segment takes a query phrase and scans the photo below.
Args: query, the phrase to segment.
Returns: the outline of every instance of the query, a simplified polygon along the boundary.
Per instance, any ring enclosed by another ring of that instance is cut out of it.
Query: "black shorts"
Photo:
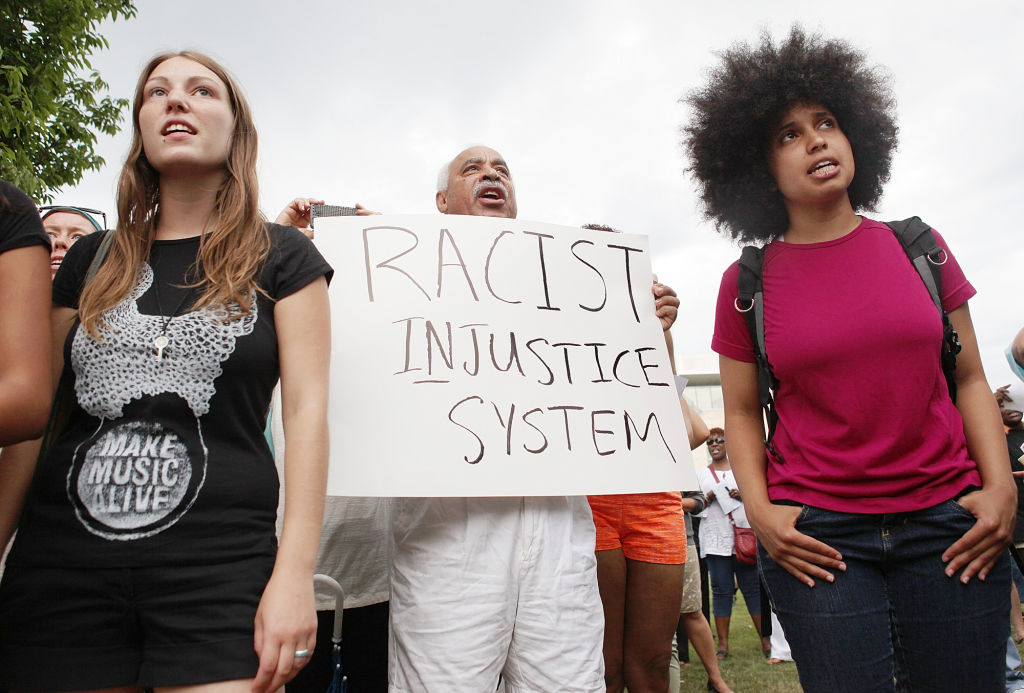
[[[188,685],[255,677],[259,661],[254,649],[254,620],[259,601],[273,567],[273,556],[263,556],[224,564],[120,569],[8,567],[0,587],[0,688],[29,691],[104,688],[136,684],[144,687]]]

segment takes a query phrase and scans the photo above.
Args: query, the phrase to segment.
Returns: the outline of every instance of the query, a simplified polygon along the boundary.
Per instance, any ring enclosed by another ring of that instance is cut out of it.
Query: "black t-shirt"
[[[47,249],[51,247],[49,239],[43,228],[37,208],[31,200],[17,187],[6,181],[0,181],[0,192],[9,204],[9,208],[0,207],[0,253],[19,248],[35,245],[44,245]]]
[[[273,458],[263,433],[272,390],[280,374],[272,299],[255,296],[248,316],[222,307],[190,311],[198,290],[185,287],[199,248],[199,238],[155,242],[148,262],[141,266],[135,288],[123,302],[104,313],[99,341],[75,324],[64,347],[66,367],[74,373],[75,403],[68,425],[38,469],[10,559],[12,564],[112,567],[158,566],[168,564],[222,562],[275,553],[275,515],[278,502],[278,479]],[[294,228],[270,225],[272,247],[258,283],[274,301],[285,297],[333,271],[308,239]],[[94,234],[78,241],[69,251],[54,281],[54,303],[77,308],[80,286],[102,235]],[[159,359],[154,341],[162,334],[168,339]]]

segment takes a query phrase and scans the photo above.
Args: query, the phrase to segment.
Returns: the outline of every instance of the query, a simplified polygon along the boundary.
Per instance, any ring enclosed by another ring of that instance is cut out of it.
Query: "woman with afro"
[[[942,238],[934,234],[943,254],[941,299],[963,346],[954,370],[958,394],[954,404],[940,362],[944,326],[922,280],[889,227],[857,213],[875,205],[887,180],[897,137],[893,100],[886,78],[847,43],[807,34],[797,27],[780,43],[766,34],[755,48],[741,43],[722,53],[705,86],[688,97],[693,119],[685,129],[685,143],[707,217],[732,239],[764,246],[763,299],[765,350],[779,384],[774,395],[779,423],[766,453],[754,347],[737,302],[737,263],[727,269],[721,283],[712,348],[719,353],[730,456],[751,525],[760,539],[759,566],[794,653],[804,691],[1002,691],[1009,583],[1006,547],[1012,532],[1015,499],[997,408],[983,372],[967,302],[975,293]]]

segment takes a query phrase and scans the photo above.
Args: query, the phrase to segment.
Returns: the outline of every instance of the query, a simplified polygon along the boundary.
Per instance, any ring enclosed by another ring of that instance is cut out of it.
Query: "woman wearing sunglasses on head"
[[[77,240],[92,233],[106,229],[106,214],[99,210],[70,206],[43,206],[38,209],[41,215],[44,229],[51,242],[51,272],[54,277],[68,250]],[[101,222],[93,215],[99,215]]]

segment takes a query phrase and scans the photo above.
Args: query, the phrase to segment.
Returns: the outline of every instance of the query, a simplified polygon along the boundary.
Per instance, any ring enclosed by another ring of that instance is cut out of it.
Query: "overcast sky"
[[[726,0],[698,3],[687,0],[463,2],[402,1],[344,2],[238,2],[137,0],[138,18],[103,26],[111,47],[92,58],[114,95],[130,98],[141,67],[158,51],[192,48],[211,54],[233,71],[251,101],[260,135],[261,206],[270,219],[295,195],[318,195],[335,204],[361,203],[385,213],[434,213],[434,182],[440,165],[470,143],[485,143],[504,153],[516,182],[520,218],[571,225],[598,222],[650,236],[656,273],[679,292],[683,304],[674,334],[678,352],[709,352],[719,276],[740,251],[701,219],[678,139],[687,114],[678,99],[699,85],[716,52],[739,40],[755,41],[764,27],[781,36],[793,22],[851,41],[893,74],[902,140],[877,219],[919,215],[942,232],[979,293],[970,306],[992,386],[1012,379],[1001,352],[1024,322],[1020,296],[1024,259],[1018,220],[1024,189],[1024,139],[1021,132],[1024,4],[1010,0],[951,3],[895,1],[821,2]],[[56,202],[104,208],[113,219],[115,181],[131,137],[128,125],[117,138],[102,138],[98,146],[108,165],[57,197]]]

